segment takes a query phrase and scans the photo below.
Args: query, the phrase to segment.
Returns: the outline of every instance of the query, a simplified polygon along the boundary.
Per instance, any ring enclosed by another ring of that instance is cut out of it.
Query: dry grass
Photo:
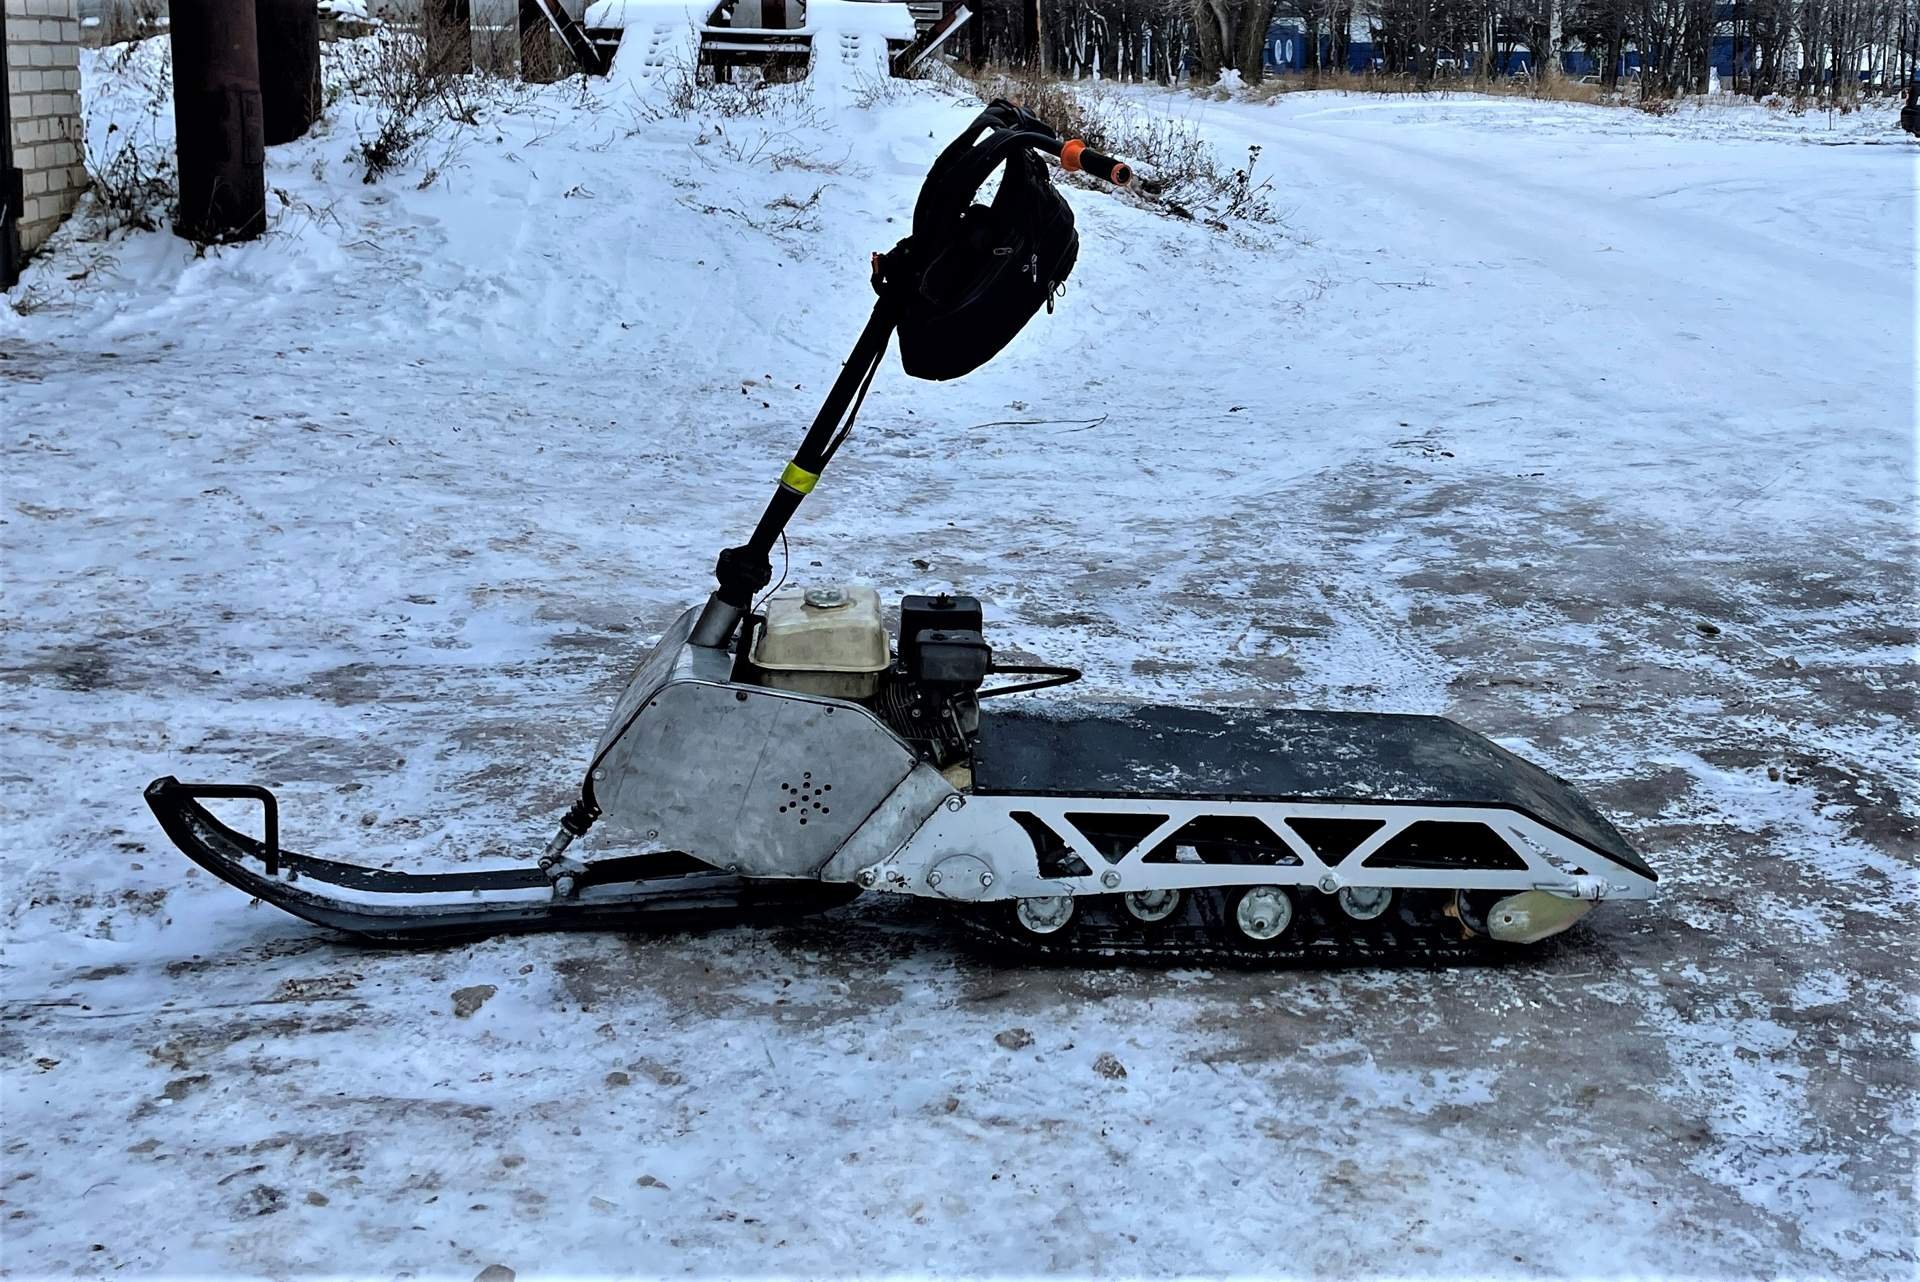
[[[83,135],[82,146],[92,190],[90,234],[104,238],[121,229],[154,230],[170,217],[178,195],[177,163],[172,140],[163,140],[162,128],[172,117],[173,95],[170,58],[154,56],[159,38],[122,44],[103,54],[102,73],[124,82],[132,91],[115,101],[116,113],[104,130]]]
[[[484,71],[452,74],[433,66],[426,38],[417,31],[387,25],[360,39],[325,46],[326,93],[329,107],[344,98],[356,99],[366,110],[359,118],[359,154],[365,183],[373,183],[417,154],[428,141],[451,133],[456,126],[477,124],[484,109],[505,107],[523,91],[512,81]]]
[[[1619,100],[1603,86],[1566,77],[1551,80],[1509,76],[1490,81],[1460,76],[1421,81],[1410,76],[1342,71],[1273,74],[1241,95],[1248,100],[1262,101],[1293,92],[1328,91],[1355,94],[1416,95],[1442,98],[1461,95],[1491,95],[1607,105]],[[1212,88],[1195,91],[1202,97],[1225,98],[1228,91]]]
[[[1137,172],[1136,188],[1164,212],[1224,229],[1235,222],[1277,225],[1282,221],[1270,202],[1271,182],[1258,174],[1259,146],[1249,148],[1244,164],[1226,162],[1191,122],[1151,111],[1104,92],[1095,84],[1069,82],[1029,74],[990,73],[972,80],[974,90],[984,102],[1003,97],[1034,113],[1064,136],[1082,139],[1094,149],[1125,159]]]
[[[643,104],[638,112],[645,120],[706,118],[729,119],[760,117],[813,120],[813,99],[802,84],[784,73],[767,74],[775,69],[763,69],[763,75],[746,75],[743,69],[728,81],[717,81],[711,69],[680,61],[667,71],[663,81],[666,92],[662,100]]]

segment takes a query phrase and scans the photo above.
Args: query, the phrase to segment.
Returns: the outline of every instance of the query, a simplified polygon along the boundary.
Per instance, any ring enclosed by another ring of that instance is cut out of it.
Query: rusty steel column
[[[319,116],[322,103],[318,5],[300,0],[256,0],[255,11],[257,27],[264,141],[268,146],[289,142],[304,136]]]
[[[241,241],[258,237],[265,225],[264,141],[257,30],[253,0],[173,0],[170,7],[181,210],[174,231],[182,237],[201,242]]]

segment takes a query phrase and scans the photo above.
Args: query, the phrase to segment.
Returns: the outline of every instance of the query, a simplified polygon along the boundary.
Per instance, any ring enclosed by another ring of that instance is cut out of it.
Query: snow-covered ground
[[[199,876],[158,837],[139,792],[157,774],[272,783],[293,847],[416,866],[529,853],[552,827],[626,670],[751,518],[869,307],[865,256],[901,236],[924,167],[973,107],[927,87],[738,119],[650,118],[623,81],[533,91],[373,185],[360,182],[350,104],[269,161],[275,225],[261,243],[199,255],[163,233],[60,241],[0,310],[5,765],[2,1268],[16,1276],[128,1273],[472,1277],[491,1264],[533,1273],[1911,1276],[1915,1266],[1916,914],[1914,155],[1889,125],[1734,108],[1669,116],[1512,100],[1284,96],[1267,105],[1133,94],[1136,109],[1189,117],[1229,157],[1256,143],[1287,225],[1214,231],[1108,195],[1075,191],[1083,254],[1063,304],[982,373],[937,387],[882,372],[849,447],[795,528],[798,573],[868,577],[889,594],[958,585],[987,599],[998,643],[1088,667],[1091,696],[1443,711],[1558,769],[1618,819],[1664,876],[1659,902],[1613,907],[1526,965],[1433,974],[1006,969],[960,949],[931,912],[874,898],[771,932],[535,938],[408,954],[354,949]]]

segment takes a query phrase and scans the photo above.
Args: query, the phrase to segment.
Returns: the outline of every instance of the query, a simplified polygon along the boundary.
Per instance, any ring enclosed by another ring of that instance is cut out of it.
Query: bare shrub
[[[366,37],[332,46],[336,62],[330,88],[338,96],[357,100],[367,110],[360,123],[359,157],[363,166],[363,181],[371,184],[408,161],[429,141],[446,133],[453,124],[477,124],[482,106],[506,82],[474,73],[446,74],[434,68],[424,34],[388,26]]]
[[[1091,145],[1097,145],[1086,131],[1089,104],[1101,94],[1096,89],[1086,88],[1077,90],[1068,82],[1029,71],[1025,73],[990,72],[973,79],[972,86],[983,102],[1003,98],[1025,108],[1066,136],[1082,138]]]
[[[764,207],[775,219],[775,230],[782,231],[812,232],[820,229],[821,224],[817,215],[818,207],[825,188],[817,186],[809,195],[801,199],[783,194]]]
[[[772,77],[742,75],[745,69],[736,69],[737,79],[718,83],[707,69],[684,62],[674,65],[663,78],[664,94],[659,100],[647,103],[640,111],[647,120],[703,118],[734,119],[748,117],[802,117],[813,111],[813,100],[803,83]]]
[[[734,167],[778,170],[797,169],[828,173],[840,172],[841,162],[822,159],[819,149],[807,141],[808,134],[821,130],[823,118],[811,104],[801,104],[793,115],[781,117],[783,127],[766,127],[735,121],[731,130],[721,121],[710,122],[702,126],[694,141],[695,148],[711,146]]]
[[[117,93],[98,96],[89,109],[95,115],[83,141],[83,159],[91,181],[90,230],[92,235],[107,236],[121,229],[156,230],[169,217],[178,198],[178,173],[175,147],[166,127],[171,122],[173,106],[171,59],[164,56],[163,37],[127,43],[103,55],[102,70],[116,85]]]
[[[480,75],[505,79],[517,75],[518,43],[517,31],[511,27],[494,23],[475,24],[473,31],[473,49],[475,69]]]
[[[1278,224],[1281,220],[1271,204],[1272,181],[1257,174],[1261,147],[1250,146],[1244,165],[1226,162],[1193,124],[1089,88],[1077,88],[1047,77],[994,75],[976,81],[976,89],[984,100],[1003,97],[1027,108],[1065,136],[1080,138],[1093,148],[1126,160],[1137,172],[1136,187],[1166,212],[1223,227],[1230,222]]]
[[[914,91],[914,82],[922,78],[919,67],[911,77],[903,78],[889,75],[875,76],[865,71],[856,72],[853,78],[853,102],[858,108],[867,109],[896,102]]]
[[[680,197],[682,206],[708,216],[723,216],[737,220],[753,231],[761,233],[794,233],[811,234],[821,228],[817,209],[826,188],[817,186],[809,195],[802,197],[784,194],[761,206],[761,212],[751,212],[737,205],[697,200],[690,196]]]

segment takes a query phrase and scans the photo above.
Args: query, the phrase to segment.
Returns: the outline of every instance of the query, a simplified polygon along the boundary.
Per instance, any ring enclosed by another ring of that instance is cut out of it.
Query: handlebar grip
[[[1063,168],[1069,171],[1081,170],[1115,185],[1124,186],[1132,180],[1132,170],[1126,163],[1092,150],[1082,140],[1067,141],[1061,148],[1060,157]]]

